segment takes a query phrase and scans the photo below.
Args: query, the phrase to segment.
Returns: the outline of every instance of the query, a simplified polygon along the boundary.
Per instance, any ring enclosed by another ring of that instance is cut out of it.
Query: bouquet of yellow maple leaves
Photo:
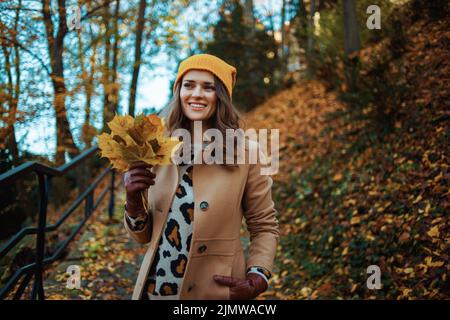
[[[113,167],[121,172],[126,171],[131,163],[135,161],[142,161],[152,165],[166,165],[171,164],[171,157],[172,153],[181,142],[176,138],[166,137],[164,134],[164,121],[155,114],[147,116],[141,114],[134,118],[128,115],[122,116],[116,115],[108,125],[111,130],[111,134],[103,133],[98,136],[98,144],[101,151],[101,157],[105,157],[109,159]]]
[[[167,137],[164,134],[164,120],[160,118],[155,114],[147,116],[140,114],[134,118],[128,115],[123,116],[115,115],[112,121],[108,123],[111,133],[103,133],[98,136],[98,145],[101,151],[101,157],[107,157],[114,168],[121,172],[126,171],[131,163],[137,161],[142,161],[151,165],[166,165],[171,164],[171,156],[176,149],[182,142],[175,138]],[[147,209],[147,203],[146,198],[142,195],[145,208]]]

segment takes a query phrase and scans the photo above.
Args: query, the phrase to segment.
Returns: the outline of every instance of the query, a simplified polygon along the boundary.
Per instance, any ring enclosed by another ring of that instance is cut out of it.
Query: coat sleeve
[[[249,171],[243,197],[243,207],[247,228],[250,234],[250,252],[246,267],[256,266],[265,268],[270,272],[272,270],[279,238],[279,227],[271,191],[273,181],[270,176],[261,174],[261,164],[249,164]],[[265,157],[263,153],[261,157]]]

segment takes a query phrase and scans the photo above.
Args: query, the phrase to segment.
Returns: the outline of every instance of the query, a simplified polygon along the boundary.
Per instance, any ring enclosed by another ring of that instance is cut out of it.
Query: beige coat
[[[193,166],[194,222],[192,240],[183,282],[181,286],[180,299],[229,299],[229,287],[217,284],[213,279],[214,274],[245,278],[246,268],[252,266],[262,266],[271,272],[279,237],[279,229],[271,193],[272,180],[269,176],[260,174],[261,164],[243,164],[233,168],[228,168],[222,165],[212,165],[201,164]],[[140,299],[157,246],[164,229],[169,210],[178,185],[178,168],[175,164],[168,166],[156,166],[151,170],[156,173],[155,184],[149,188],[148,194],[153,223],[152,231],[148,224],[142,231],[134,232],[129,229],[125,220],[126,231],[139,243],[148,244],[148,248],[142,263],[133,294],[132,299]],[[244,216],[251,240],[249,258],[245,261],[243,250],[240,239],[240,228]],[[199,204],[206,201],[208,205],[206,209]]]

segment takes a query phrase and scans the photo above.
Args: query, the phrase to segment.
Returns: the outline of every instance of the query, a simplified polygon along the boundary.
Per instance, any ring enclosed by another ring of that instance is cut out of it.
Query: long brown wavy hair
[[[208,120],[210,127],[217,129],[221,132],[224,138],[226,135],[226,129],[232,129],[236,130],[241,128],[242,120],[241,114],[233,104],[228,92],[222,82],[214,75],[214,81],[217,99],[216,108],[213,115]],[[183,128],[192,133],[190,124],[191,120],[184,115],[180,98],[181,84],[183,79],[181,79],[176,85],[173,97],[166,108],[167,111],[162,113],[165,120],[166,132],[170,136],[176,129]],[[224,153],[226,147],[224,142]],[[236,149],[236,144],[234,146]]]

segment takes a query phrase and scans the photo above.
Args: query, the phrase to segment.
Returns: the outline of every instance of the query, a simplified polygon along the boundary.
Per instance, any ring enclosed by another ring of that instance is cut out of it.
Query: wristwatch
[[[126,219],[129,226],[132,231],[138,231],[143,230],[147,222],[149,217],[149,213],[144,211],[140,212],[136,217],[130,217],[128,213],[127,207],[125,202],[124,206]]]

